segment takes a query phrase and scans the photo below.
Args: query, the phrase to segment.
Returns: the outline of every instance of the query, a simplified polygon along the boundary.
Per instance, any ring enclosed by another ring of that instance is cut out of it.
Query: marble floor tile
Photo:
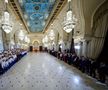
[[[29,53],[18,62],[9,70],[4,74],[5,75],[0,76],[0,90],[108,90],[108,87],[105,85],[100,83],[96,80],[90,77],[85,74],[84,74],[78,70],[74,67],[69,65],[46,53]]]

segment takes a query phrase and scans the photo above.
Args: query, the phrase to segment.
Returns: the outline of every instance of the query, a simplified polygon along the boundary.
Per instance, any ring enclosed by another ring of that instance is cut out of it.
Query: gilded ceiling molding
[[[22,22],[27,32],[29,33],[29,29],[28,28],[26,23],[25,25],[25,20],[23,18],[22,12],[21,11],[17,0],[9,0],[9,4],[14,12],[17,18],[18,19]]]
[[[48,21],[47,25],[44,29],[43,33],[45,33],[48,29],[49,27],[54,21],[61,11],[66,4],[67,2],[67,0],[58,0],[58,1],[53,11],[49,21]]]
[[[17,0],[9,0],[9,2],[15,13],[16,13],[17,17],[19,17],[19,18],[21,21],[21,23],[22,21],[26,29],[29,33],[31,33],[27,25],[27,23],[24,19],[23,15],[21,14],[24,12],[22,12],[19,4]],[[49,21],[47,19],[47,23],[46,26],[43,30],[42,32],[36,32],[39,33],[45,33],[43,32],[47,29],[45,29],[48,25],[49,27],[49,22],[52,22],[53,18],[54,20],[55,14],[56,16],[59,10],[60,12],[60,8],[63,6],[64,2],[64,1],[68,1],[66,0],[57,0],[58,3],[55,3],[58,5],[54,11],[53,11],[51,16],[50,14]],[[35,3],[34,0],[33,3]],[[36,3],[37,3],[37,2],[36,1]],[[40,3],[40,2],[39,1],[39,3]],[[55,4],[55,6],[56,6],[56,5]]]

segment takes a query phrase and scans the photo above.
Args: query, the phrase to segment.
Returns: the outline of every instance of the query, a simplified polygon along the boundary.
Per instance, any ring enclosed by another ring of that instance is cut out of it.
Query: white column
[[[86,57],[87,55],[87,41],[85,39],[83,42],[83,47],[82,45],[83,49],[82,47],[83,51],[82,49],[82,55]]]

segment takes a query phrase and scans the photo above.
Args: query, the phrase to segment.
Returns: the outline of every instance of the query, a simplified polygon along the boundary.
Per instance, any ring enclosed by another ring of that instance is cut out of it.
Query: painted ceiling
[[[19,0],[19,2],[21,9],[23,13],[24,18],[31,33],[32,32],[42,32],[43,31],[49,16],[55,4],[55,0]]]

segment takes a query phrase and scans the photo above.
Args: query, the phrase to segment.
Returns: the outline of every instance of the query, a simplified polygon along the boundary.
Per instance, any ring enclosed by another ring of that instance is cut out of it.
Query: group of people
[[[63,61],[69,64],[69,65],[73,65],[74,66],[80,70],[84,73],[88,74],[88,75],[92,76],[92,77],[97,79],[103,83],[105,83],[106,77],[108,74],[108,64],[106,64],[103,62],[101,62],[94,60],[93,59],[82,56],[78,57],[75,53],[71,53],[67,50],[66,52],[66,50],[63,52],[58,51],[60,52],[58,52],[53,50],[49,50],[49,53],[54,56]]]
[[[13,49],[11,50],[6,50],[2,52],[0,52],[0,75],[7,71],[7,70],[19,60],[27,53],[27,51],[22,49]]]

